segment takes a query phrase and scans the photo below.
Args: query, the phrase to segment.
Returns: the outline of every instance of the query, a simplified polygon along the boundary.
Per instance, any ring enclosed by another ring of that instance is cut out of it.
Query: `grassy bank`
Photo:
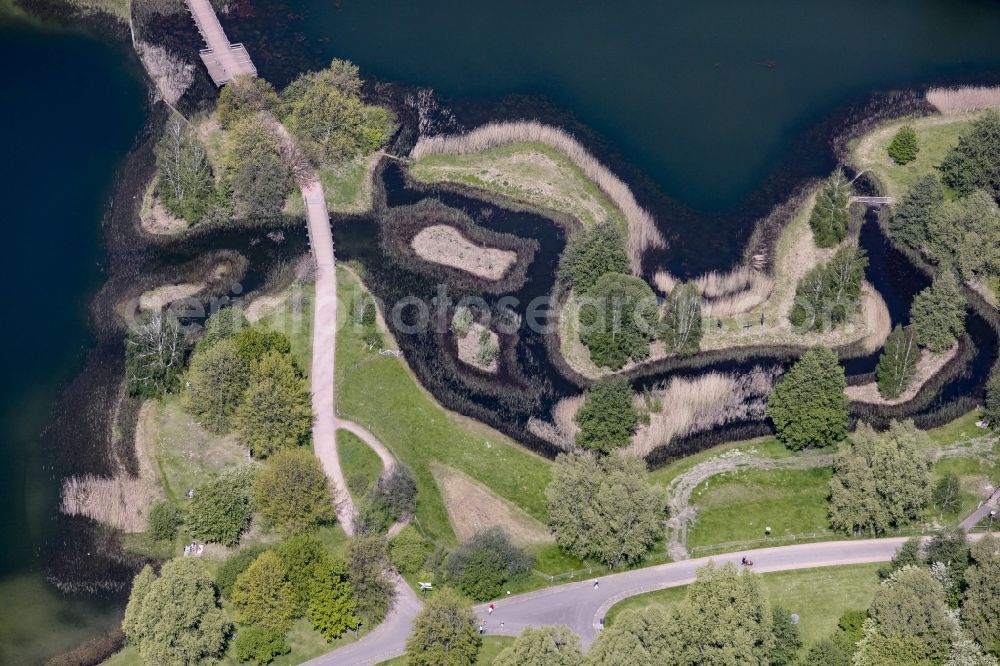
[[[858,170],[869,169],[885,187],[887,196],[900,197],[918,177],[933,172],[949,152],[958,142],[959,137],[982,112],[949,116],[934,115],[913,119],[904,119],[885,124],[872,132],[853,141],[850,145],[850,161]],[[887,149],[896,133],[902,125],[911,125],[916,132],[919,151],[915,160],[905,165],[898,165],[889,158]]]
[[[878,584],[877,571],[881,564],[850,565],[766,574],[762,575],[763,587],[772,606],[780,606],[800,616],[799,631],[805,648],[829,635],[836,629],[838,619],[845,611],[865,609],[871,602]],[[683,598],[687,587],[678,587],[631,597],[614,606],[606,617],[606,624],[611,624],[623,610],[641,610],[654,606],[668,607]]]
[[[364,442],[351,432],[341,429],[336,432],[336,444],[343,472],[350,492],[356,500],[363,496],[377,480],[382,471],[382,462],[376,453]]]
[[[336,214],[362,214],[371,210],[373,203],[373,188],[371,176],[376,162],[381,158],[382,151],[368,155],[360,155],[351,160],[337,166],[320,168],[318,174],[323,187],[324,195],[329,211]],[[294,191],[285,203],[284,214],[292,216],[305,216],[304,204],[301,195],[298,191]]]
[[[411,177],[416,181],[429,184],[450,183],[459,184],[482,190],[492,195],[533,207],[567,214],[587,225],[607,219],[615,220],[625,228],[624,216],[583,171],[559,151],[541,143],[517,143],[468,154],[434,154],[421,157],[414,162],[409,171]]]
[[[388,447],[395,457],[413,469],[418,485],[417,523],[428,535],[446,543],[456,542],[444,501],[431,472],[431,465],[436,462],[460,471],[537,519],[546,522],[545,490],[550,478],[550,464],[546,459],[529,452],[502,434],[470,419],[445,411],[418,383],[403,360],[369,351],[358,328],[346,324],[337,333],[336,389],[340,414],[367,428]],[[338,296],[341,303],[350,303],[363,287],[349,270],[338,267]]]

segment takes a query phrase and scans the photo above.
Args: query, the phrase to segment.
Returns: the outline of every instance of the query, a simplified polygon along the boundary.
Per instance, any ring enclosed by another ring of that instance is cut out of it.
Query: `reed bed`
[[[109,477],[100,477],[92,475],[86,475],[79,477],[69,477],[63,480],[61,510],[65,514],[73,516],[83,515],[104,524],[127,532],[143,532],[146,528],[148,510],[156,496],[156,492],[147,481],[140,478],[121,476]]]
[[[984,109],[1000,109],[1000,86],[963,86],[950,88],[931,88],[925,93],[926,100],[941,113],[947,115],[966,113]]]
[[[663,408],[649,414],[649,424],[640,428],[633,437],[627,453],[644,458],[658,447],[666,445],[673,439],[716,428],[733,422],[764,418],[766,401],[778,373],[777,369],[758,367],[742,375],[712,372],[696,378],[675,378],[653,393]],[[637,406],[644,406],[644,397],[638,396]]]
[[[584,401],[583,394],[562,399],[552,408],[552,422],[546,421],[533,417],[529,420],[528,427],[529,431],[565,451],[575,451],[579,449],[576,443],[576,436],[579,431],[579,427],[575,420],[576,414]]]
[[[639,205],[628,185],[597,160],[588,150],[567,132],[559,128],[532,121],[489,123],[463,135],[441,135],[430,137],[421,137],[411,152],[411,158],[416,159],[435,154],[469,154],[515,143],[541,143],[566,155],[612,202],[623,214],[627,222],[628,234],[627,246],[632,270],[637,274],[641,272],[641,259],[646,249],[666,247],[665,239],[657,228],[651,215]]]
[[[775,284],[774,280],[765,273],[749,266],[740,266],[726,273],[710,272],[696,278],[692,282],[702,295],[702,313],[704,317],[726,317],[746,313],[764,303],[772,294]],[[654,274],[653,279],[654,286],[665,295],[669,293],[679,281],[667,272],[661,270]]]

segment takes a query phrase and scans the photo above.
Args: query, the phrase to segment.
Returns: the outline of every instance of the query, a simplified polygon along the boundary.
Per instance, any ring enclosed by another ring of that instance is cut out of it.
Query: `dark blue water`
[[[0,124],[3,128],[3,167],[0,172],[4,225],[0,254],[0,282],[3,286],[5,313],[0,334],[0,501],[4,513],[0,528],[0,646],[0,663],[38,663],[114,620],[108,609],[83,602],[66,602],[45,585],[36,557],[41,543],[48,537],[57,504],[57,483],[40,452],[39,440],[62,386],[79,370],[88,342],[87,305],[103,278],[100,223],[118,166],[144,123],[145,91],[139,72],[123,51],[84,34],[42,26],[0,13]]]

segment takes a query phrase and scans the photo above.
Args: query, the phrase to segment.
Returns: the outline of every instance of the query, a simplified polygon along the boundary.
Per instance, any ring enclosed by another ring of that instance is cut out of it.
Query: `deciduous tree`
[[[199,345],[191,360],[187,377],[187,388],[185,396],[185,403],[189,411],[198,418],[200,423],[212,432],[220,433],[228,432],[232,418],[246,391],[249,380],[249,368],[233,342],[229,340],[223,340],[209,347]]]
[[[696,286],[690,283],[676,285],[665,301],[663,318],[661,322],[661,336],[668,352],[680,354],[692,354],[698,351],[703,332],[702,321],[701,296]]]
[[[191,223],[199,221],[212,204],[215,194],[215,183],[211,166],[204,146],[191,129],[179,120],[167,121],[163,136],[154,150],[159,177],[157,189],[161,202],[170,213]]]
[[[151,666],[197,665],[213,659],[222,653],[230,627],[217,600],[214,586],[202,562],[195,559],[176,559],[165,563],[158,578],[148,565],[136,577],[125,613],[122,627],[128,641],[137,647],[141,661]]]
[[[626,610],[619,615],[611,626],[602,630],[586,657],[585,663],[589,666],[660,666],[666,664],[677,665],[675,651],[676,643],[672,636],[671,623],[674,618],[668,618],[667,614],[660,606],[653,606],[640,612],[633,610]]]
[[[775,425],[778,438],[788,447],[795,450],[816,446],[827,446],[838,442],[846,435],[848,422],[847,399],[844,393],[846,382],[843,369],[839,364],[835,353],[827,348],[814,348],[803,355],[779,382],[769,397],[767,413]]]
[[[260,362],[251,367],[249,387],[235,415],[235,421],[242,443],[249,448],[256,458],[265,458],[282,449],[295,447],[307,444],[311,436],[312,418],[311,399],[304,379],[289,355],[272,352],[267,352]]]
[[[861,666],[884,664],[926,664],[941,663],[948,655],[951,639],[958,625],[943,600],[943,589],[926,568],[903,567],[880,585],[869,609],[869,619],[865,625],[865,634],[859,644],[855,664]]]
[[[837,455],[831,486],[831,522],[835,528],[850,532],[870,531],[874,534],[903,525],[917,518],[930,501],[930,461],[925,452],[931,448],[927,434],[917,429],[911,421],[899,422],[893,421],[888,432],[878,433],[864,423],[859,424],[851,446]]]
[[[1000,432],[1000,368],[995,368],[992,373],[986,387],[986,398],[983,410],[983,419],[988,423],[990,428],[996,432]]]
[[[362,620],[372,626],[381,622],[385,617],[393,601],[395,594],[394,587],[388,575],[389,563],[385,538],[377,534],[357,535],[352,541],[348,550],[347,563],[347,575],[354,592],[357,614]]]
[[[532,558],[520,548],[514,545],[502,528],[494,526],[478,532],[452,552],[445,561],[443,568],[447,582],[456,586],[473,599],[479,601],[485,601],[498,597],[503,589],[503,585],[509,581],[525,575],[531,571]]]
[[[254,626],[239,629],[234,642],[234,650],[237,660],[241,662],[253,662],[257,664],[268,664],[276,657],[290,652],[290,648],[285,641],[283,632]]]
[[[679,666],[768,666],[775,643],[772,612],[761,587],[759,577],[748,570],[739,571],[730,563],[718,568],[712,563],[698,570],[695,582],[690,585],[684,600],[675,606],[670,615],[670,624],[676,633],[675,656],[669,663]]]
[[[475,663],[482,643],[477,631],[473,612],[459,596],[450,590],[444,589],[431,596],[415,620],[413,630],[407,641],[407,660],[413,666],[467,666]]]
[[[964,579],[966,587],[962,604],[961,615],[963,623],[974,639],[988,651],[995,655],[1000,654],[1000,545],[995,537],[988,535],[970,549],[974,564],[966,571]]]
[[[217,116],[222,129],[228,129],[237,121],[260,112],[274,112],[278,107],[281,101],[273,87],[266,79],[250,75],[236,75],[220,91],[216,109]]]
[[[665,516],[666,500],[659,488],[652,487],[647,481],[644,463],[634,458],[612,455],[598,460],[588,455],[559,455],[553,468],[553,479],[547,490],[550,526],[560,546],[580,558],[593,557],[609,565],[638,561],[663,532],[662,520]]]
[[[503,650],[492,662],[493,666],[581,666],[584,662],[579,639],[566,625],[555,625],[540,628],[528,627],[515,639],[514,643]]]
[[[267,523],[286,536],[302,532],[334,519],[332,495],[326,477],[315,455],[304,449],[278,450],[258,472],[254,481],[254,491],[255,505]]]
[[[356,604],[350,583],[346,579],[346,574],[343,567],[332,565],[328,560],[326,564],[318,567],[313,575],[310,589],[307,615],[313,627],[321,633],[329,642],[340,636],[348,629],[357,627],[359,620],[355,612]]]
[[[141,316],[132,323],[125,341],[126,361],[126,386],[131,395],[154,398],[173,392],[179,388],[180,378],[189,346],[189,341],[179,325],[176,318],[158,312]]]
[[[876,368],[877,383],[879,392],[882,397],[891,399],[900,396],[910,385],[915,374],[919,353],[914,329],[910,327],[904,328],[898,324],[887,339]]]
[[[791,613],[782,607],[776,607],[772,610],[774,642],[770,657],[770,666],[790,666],[795,663],[802,644],[797,625],[793,623]]]
[[[215,479],[197,488],[190,503],[187,519],[187,527],[195,538],[208,542],[217,542],[230,547],[238,545],[241,535],[249,525],[253,512],[252,489],[253,480],[256,469],[248,464],[225,471]]]
[[[296,602],[294,590],[287,579],[287,567],[274,551],[267,551],[259,556],[244,572],[237,577],[233,590],[232,600],[237,612],[237,619],[244,624],[254,625],[273,630],[284,634],[290,627],[296,611]]]
[[[234,214],[240,218],[269,217],[280,213],[292,188],[292,171],[283,158],[280,146],[267,119],[258,113],[241,119],[234,123],[227,136],[224,156],[225,174],[225,184],[232,196]]]

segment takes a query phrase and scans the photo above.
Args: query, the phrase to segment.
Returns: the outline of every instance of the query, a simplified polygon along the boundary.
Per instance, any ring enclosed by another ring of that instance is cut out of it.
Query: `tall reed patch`
[[[665,239],[657,228],[651,215],[639,205],[628,185],[597,160],[583,145],[562,129],[532,121],[489,123],[463,135],[441,135],[430,137],[421,137],[411,152],[411,158],[415,159],[436,154],[469,154],[509,144],[533,142],[540,143],[564,153],[622,212],[628,225],[628,249],[632,271],[637,274],[641,271],[641,259],[646,249],[666,247]]]
[[[925,95],[928,102],[941,113],[947,115],[965,113],[983,109],[1000,108],[1000,86],[960,86],[962,87],[944,88],[938,87],[929,89]]]
[[[155,488],[145,479],[119,476],[109,478],[89,475],[78,477],[70,477],[63,480],[61,511],[68,515],[80,515],[88,517],[106,525],[128,532],[141,532],[145,530],[148,511],[157,494]]]
[[[694,278],[692,282],[702,296],[702,313],[704,317],[726,317],[749,312],[766,301],[771,295],[775,285],[774,279],[760,270],[743,264],[725,273],[713,271]],[[678,282],[677,278],[662,270],[656,272],[653,277],[653,283],[661,293],[668,294]]]
[[[777,369],[757,366],[747,373],[739,375],[713,372],[694,378],[682,378],[676,377],[652,392],[653,401],[658,409],[649,410],[649,423],[638,430],[627,450],[629,454],[644,457],[657,448],[668,444],[674,439],[739,421],[764,418],[766,401],[777,375]],[[650,402],[646,396],[638,396],[636,406],[645,407]]]

